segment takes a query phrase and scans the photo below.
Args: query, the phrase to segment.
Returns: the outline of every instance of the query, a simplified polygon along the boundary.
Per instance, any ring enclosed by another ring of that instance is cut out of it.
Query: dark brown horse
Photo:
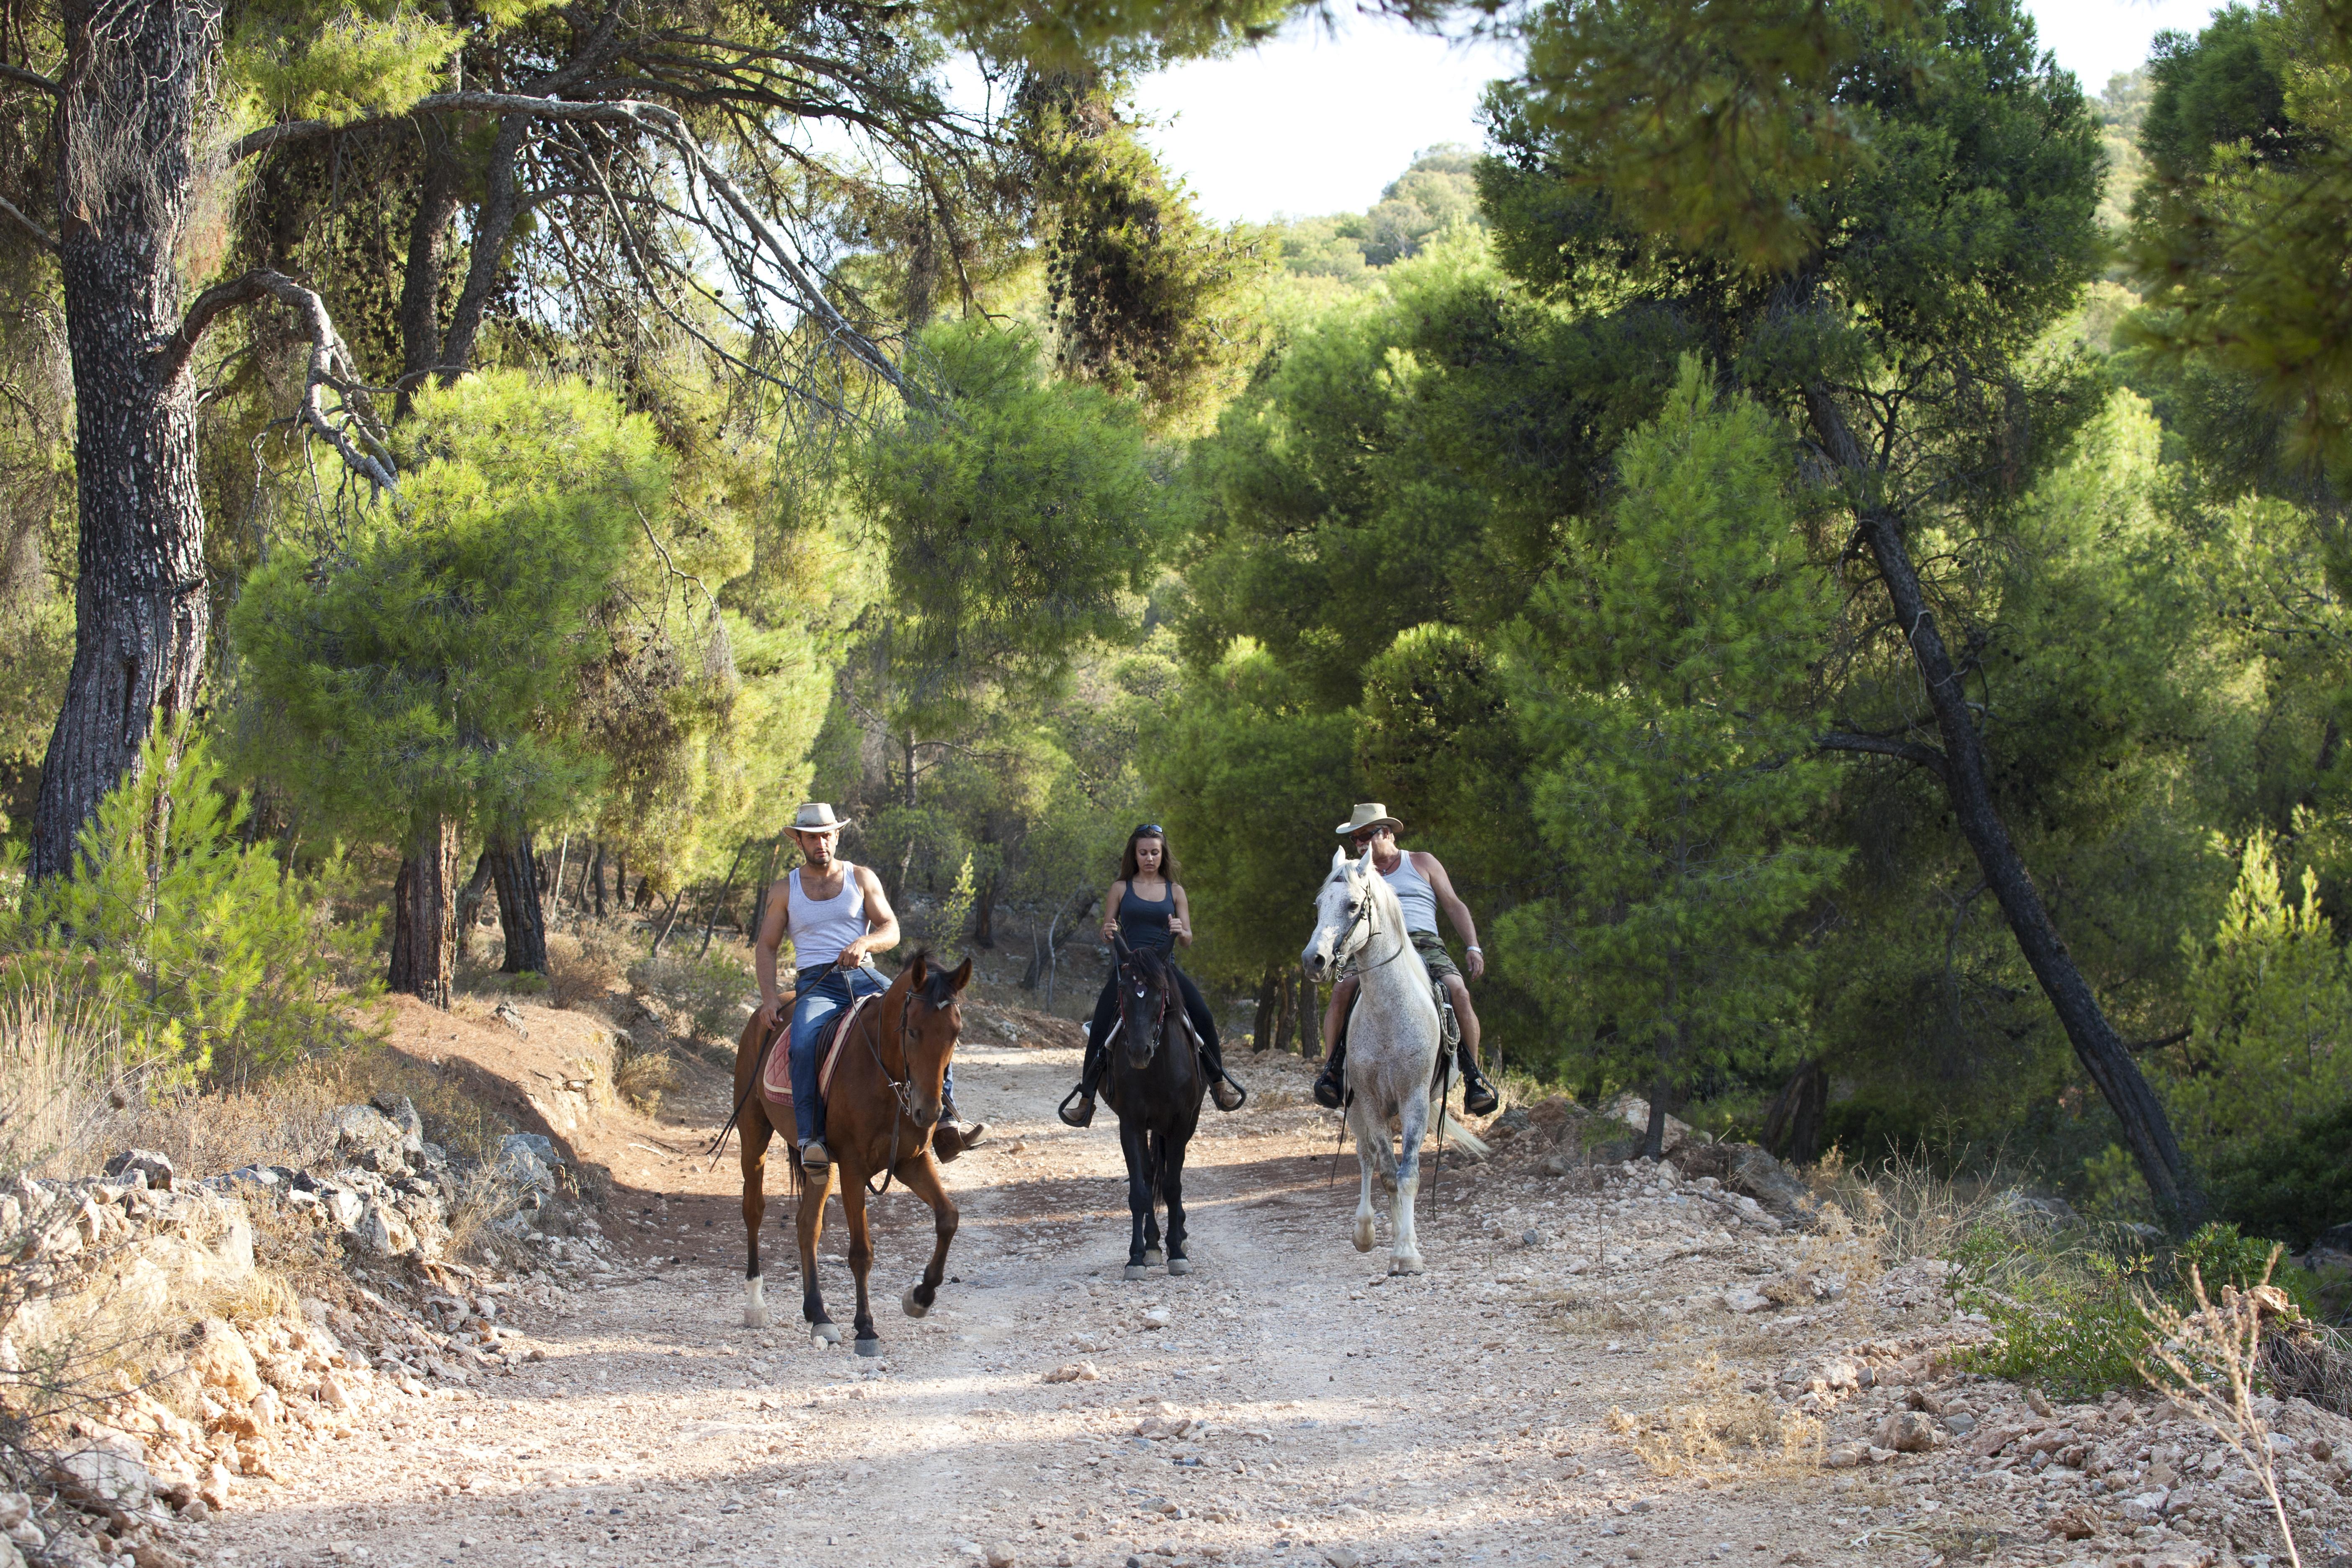
[[[885,991],[862,1010],[840,1055],[827,1096],[824,1139],[835,1163],[812,1180],[803,1179],[790,1095],[772,1100],[757,1084],[765,1033],[755,1015],[740,1039],[734,1080],[740,1111],[742,1198],[748,1256],[745,1314],[747,1327],[766,1327],[770,1321],[761,1273],[759,1233],[764,1211],[764,1163],[771,1139],[782,1132],[801,1194],[797,1226],[804,1318],[817,1341],[837,1344],[841,1336],[824,1309],[817,1279],[816,1253],[827,1196],[838,1184],[850,1239],[849,1258],[856,1287],[856,1348],[862,1356],[880,1353],[867,1297],[872,1252],[866,1204],[870,1178],[894,1176],[930,1206],[935,1217],[935,1248],[919,1281],[900,1297],[907,1315],[920,1319],[934,1303],[959,1214],[943,1187],[932,1148],[946,1075],[961,1029],[960,995],[971,980],[971,960],[950,972],[919,951]],[[779,1027],[773,1050],[785,1050],[785,1027]],[[940,1158],[954,1158],[958,1148],[940,1150]]]

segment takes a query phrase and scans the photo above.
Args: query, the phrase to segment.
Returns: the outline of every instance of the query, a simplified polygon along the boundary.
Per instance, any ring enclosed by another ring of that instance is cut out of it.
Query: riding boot
[[[1337,1110],[1341,1107],[1345,1095],[1343,1070],[1347,1044],[1343,1035],[1334,1045],[1327,1063],[1312,1085],[1311,1093],[1317,1103],[1329,1109]]]
[[[1238,1110],[1246,1100],[1246,1091],[1225,1072],[1221,1046],[1203,1041],[1199,1050],[1207,1066],[1210,1093],[1220,1110],[1229,1112]]]
[[[1107,1068],[1107,1054],[1089,1041],[1082,1063],[1082,1076],[1076,1088],[1062,1103],[1056,1111],[1060,1120],[1070,1127],[1082,1129],[1089,1126],[1095,1110],[1097,1089]]]
[[[940,1121],[933,1132],[932,1144],[935,1161],[940,1163],[950,1163],[967,1150],[981,1142],[987,1131],[987,1124],[979,1122],[965,1125],[955,1106],[950,1089],[943,1097]]]
[[[1467,1115],[1481,1116],[1493,1112],[1499,1105],[1499,1094],[1493,1083],[1482,1073],[1466,1042],[1456,1047],[1456,1058],[1464,1087],[1464,1110]]]

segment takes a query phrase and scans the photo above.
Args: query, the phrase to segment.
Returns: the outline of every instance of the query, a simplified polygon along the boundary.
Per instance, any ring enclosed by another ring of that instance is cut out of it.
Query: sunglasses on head
[[[1164,831],[1160,825],[1149,823],[1138,826],[1131,837],[1138,838],[1150,837],[1165,837]]]

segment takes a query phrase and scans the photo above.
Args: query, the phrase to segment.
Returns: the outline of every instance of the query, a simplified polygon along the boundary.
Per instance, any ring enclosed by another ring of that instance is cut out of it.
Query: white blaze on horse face
[[[1317,977],[1346,962],[1349,942],[1364,934],[1357,929],[1368,892],[1360,876],[1360,867],[1342,851],[1335,850],[1332,870],[1318,896],[1318,913],[1316,928],[1301,959],[1309,977]]]

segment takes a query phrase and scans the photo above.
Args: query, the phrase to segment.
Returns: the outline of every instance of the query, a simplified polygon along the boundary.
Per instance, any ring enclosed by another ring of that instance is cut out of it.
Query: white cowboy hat
[[[1388,815],[1383,803],[1356,803],[1350,821],[1339,826],[1334,831],[1341,837],[1349,837],[1369,828],[1384,824],[1393,830],[1401,830],[1403,825],[1398,818]]]
[[[820,802],[800,804],[789,830],[797,834],[835,834],[854,819],[838,818],[831,804]]]

